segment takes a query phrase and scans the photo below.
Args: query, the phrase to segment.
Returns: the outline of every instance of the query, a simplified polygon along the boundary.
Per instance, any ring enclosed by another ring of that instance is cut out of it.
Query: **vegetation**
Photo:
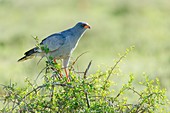
[[[67,78],[63,76],[61,79],[61,75],[62,69],[60,64],[56,63],[51,60],[46,62],[46,66],[40,73],[37,77],[37,79],[33,82],[27,78],[25,81],[26,85],[22,88],[18,87],[16,84],[10,83],[10,85],[2,85],[4,90],[4,94],[2,98],[4,105],[3,109],[1,109],[1,112],[47,112],[57,112],[61,113],[70,112],[78,113],[79,112],[105,112],[112,113],[116,112],[121,113],[142,113],[147,112],[151,113],[158,112],[163,112],[163,113],[167,111],[168,101],[165,95],[166,90],[161,88],[160,89],[160,84],[159,79],[152,80],[146,75],[144,75],[142,80],[138,83],[144,88],[140,90],[136,90],[136,86],[133,85],[134,79],[133,73],[129,75],[129,80],[126,81],[126,83],[122,84],[122,88],[120,90],[116,90],[112,88],[118,81],[113,81],[114,79],[110,80],[110,77],[119,74],[118,65],[131,49],[127,49],[127,51],[122,55],[120,57],[115,63],[116,64],[105,71],[98,70],[95,74],[88,74],[92,61],[90,61],[85,71],[83,72],[76,72],[74,69],[74,65],[80,56],[75,60],[69,68],[70,74],[71,82],[67,82]],[[126,95],[127,92],[131,92],[131,97],[138,97],[132,104],[128,102],[129,98]],[[43,81],[40,85],[36,82],[39,77],[44,71],[43,77]],[[77,73],[83,73],[80,75]]]
[[[131,45],[136,45],[135,49],[132,54],[128,54],[128,59],[124,59],[122,63],[114,70],[120,73],[110,76],[109,80],[113,82],[109,88],[116,91],[112,93],[114,97],[122,88],[122,84],[127,83],[129,76],[132,72],[134,79],[132,84],[138,92],[144,90],[144,86],[139,84],[139,82],[144,80],[143,75],[148,75],[148,78],[152,80],[159,77],[160,83],[160,88],[167,88],[166,95],[170,100],[170,51],[169,53],[170,45],[170,34],[169,29],[170,21],[170,17],[169,13],[170,9],[170,1],[166,0],[156,0],[152,1],[146,0],[139,1],[131,0],[132,1],[124,0],[73,0],[69,1],[53,0],[0,0],[0,55],[0,84],[9,85],[9,81],[13,81],[15,88],[23,88],[27,86],[24,80],[28,77],[30,82],[32,82],[46,64],[44,59],[37,65],[39,58],[36,58],[31,61],[27,61],[22,63],[17,63],[17,61],[23,54],[27,50],[32,48],[35,44],[31,36],[37,35],[41,40],[50,34],[61,31],[73,25],[79,21],[86,21],[92,26],[91,30],[87,31],[80,41],[70,61],[74,63],[74,58],[85,51],[89,51],[87,54],[82,56],[74,66],[74,68],[77,72],[84,70],[88,64],[87,59],[93,60],[92,65],[89,70],[90,76],[94,74],[99,70],[104,73],[113,65],[113,60],[117,59],[117,54],[123,51]],[[128,91],[124,94],[127,98],[127,103],[137,103],[138,96],[132,96],[132,92]],[[36,82],[37,86],[43,85],[41,77]],[[4,95],[4,90],[0,86],[0,96]],[[0,101],[0,108],[1,110],[4,104]],[[75,73],[72,75],[81,76],[81,73]]]

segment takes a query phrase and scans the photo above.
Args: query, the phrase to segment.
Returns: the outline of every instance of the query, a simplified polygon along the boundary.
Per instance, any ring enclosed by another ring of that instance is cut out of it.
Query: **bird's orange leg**
[[[65,67],[64,69],[66,75],[67,81],[68,82],[70,82],[70,79],[67,71]]]
[[[54,63],[58,63],[56,62],[56,58],[53,59]]]

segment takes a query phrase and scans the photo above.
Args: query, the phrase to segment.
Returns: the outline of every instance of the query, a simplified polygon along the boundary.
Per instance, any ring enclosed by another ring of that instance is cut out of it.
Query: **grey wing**
[[[58,33],[57,34],[53,34],[49,36],[43,40],[42,41],[40,44],[40,45],[44,45],[48,47],[49,51],[54,51],[60,48],[64,43],[66,39],[62,34]]]

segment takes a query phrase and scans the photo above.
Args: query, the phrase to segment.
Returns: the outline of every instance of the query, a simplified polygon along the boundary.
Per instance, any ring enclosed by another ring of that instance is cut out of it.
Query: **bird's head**
[[[91,28],[89,24],[85,22],[78,22],[76,25],[76,27],[78,27],[82,29],[90,29]]]

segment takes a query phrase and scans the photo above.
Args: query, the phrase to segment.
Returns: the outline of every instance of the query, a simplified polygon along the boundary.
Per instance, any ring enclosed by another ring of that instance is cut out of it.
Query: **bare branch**
[[[88,108],[90,108],[90,101],[88,97],[88,94],[86,90],[84,90],[85,95]],[[84,73],[84,79],[86,79],[86,76],[89,69],[91,65],[92,61],[93,60],[91,60],[88,65]]]
[[[88,65],[84,73],[84,79],[86,79],[87,75],[87,73],[91,65],[92,61],[93,60],[91,60]]]
[[[88,52],[87,50],[86,52],[84,52],[81,54],[73,61],[69,70],[70,72],[72,70],[74,65],[78,60],[81,56]]]
[[[90,108],[90,101],[88,97],[88,93],[85,91],[84,91],[86,98],[86,100],[88,108]]]

